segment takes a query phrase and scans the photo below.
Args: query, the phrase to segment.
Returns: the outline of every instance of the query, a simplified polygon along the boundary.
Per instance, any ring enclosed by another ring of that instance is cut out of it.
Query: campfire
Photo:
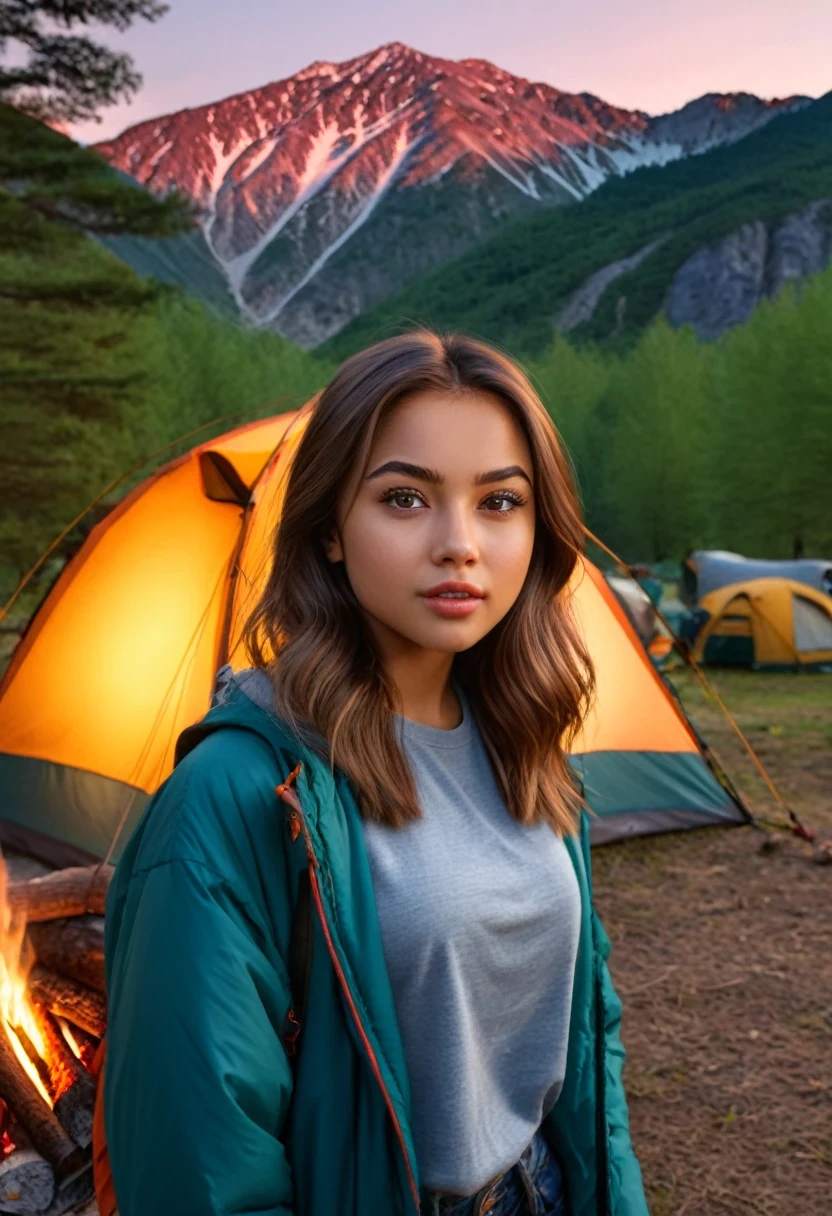
[[[0,1213],[39,1216],[58,1216],[81,1209],[93,1196],[92,1165],[92,1132],[96,1085],[91,1069],[98,1044],[106,1028],[103,934],[104,905],[111,867],[62,869],[27,881],[11,881],[0,850]]]

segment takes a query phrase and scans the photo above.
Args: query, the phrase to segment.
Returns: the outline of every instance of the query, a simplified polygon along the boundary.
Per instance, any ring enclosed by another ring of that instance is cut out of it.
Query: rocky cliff
[[[770,228],[761,221],[748,223],[722,240],[697,251],[680,268],[674,276],[666,306],[667,315],[673,325],[691,324],[702,339],[714,339],[735,325],[746,322],[760,302],[779,293],[784,286],[825,268],[832,258],[832,197],[816,201]]]

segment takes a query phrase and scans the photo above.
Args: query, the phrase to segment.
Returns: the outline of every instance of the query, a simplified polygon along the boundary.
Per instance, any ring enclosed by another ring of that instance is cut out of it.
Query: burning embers
[[[0,1213],[54,1216],[77,1209],[93,1195],[91,1152],[95,1082],[90,1070],[98,1043],[106,1028],[106,1006],[104,994],[103,911],[111,867],[61,870],[27,882],[9,882],[5,861],[0,851]]]

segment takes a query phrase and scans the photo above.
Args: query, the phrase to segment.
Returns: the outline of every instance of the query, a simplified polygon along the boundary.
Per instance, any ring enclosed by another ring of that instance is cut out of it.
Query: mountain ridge
[[[94,147],[115,166],[159,194],[175,186],[194,201],[206,241],[243,316],[306,347],[314,346],[425,272],[459,255],[515,215],[582,200],[607,179],[646,164],[661,164],[741,137],[777,114],[809,103],[802,96],[763,101],[748,94],[709,94],[672,113],[652,118],[644,112],[616,107],[589,93],[572,94],[516,76],[483,59],[450,60],[427,55],[395,41],[339,64],[318,60],[291,77],[139,124]]]
[[[647,167],[623,178],[611,179],[579,206],[517,218],[451,262],[430,272],[359,317],[315,351],[337,360],[416,317],[441,328],[461,328],[533,357],[548,346],[569,304],[578,305],[584,291],[593,296],[591,307],[565,327],[577,342],[633,338],[671,303],[676,275],[683,271],[687,287],[713,297],[714,310],[673,306],[673,324],[691,323],[703,338],[718,336],[720,314],[728,326],[748,318],[755,304],[785,283],[823,268],[829,254],[824,201],[832,197],[832,91],[809,105],[785,115],[737,142],[660,168]],[[702,262],[701,251],[716,251],[730,237],[725,253],[741,253],[730,289],[750,298],[737,309],[724,309],[719,298],[721,275]],[[779,255],[780,269],[771,282],[768,250],[776,244],[794,245],[789,233],[796,224],[803,228],[804,250],[788,267]],[[755,228],[750,264],[740,232],[749,224]],[[592,290],[592,279],[605,269],[610,272],[598,297]]]

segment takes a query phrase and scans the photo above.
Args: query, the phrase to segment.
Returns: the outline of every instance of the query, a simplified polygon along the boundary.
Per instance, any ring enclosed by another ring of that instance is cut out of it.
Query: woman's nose
[[[459,509],[441,513],[441,517],[436,521],[439,525],[435,539],[433,559],[437,564],[450,561],[457,565],[478,560],[479,551],[475,527],[475,522],[466,510]]]

